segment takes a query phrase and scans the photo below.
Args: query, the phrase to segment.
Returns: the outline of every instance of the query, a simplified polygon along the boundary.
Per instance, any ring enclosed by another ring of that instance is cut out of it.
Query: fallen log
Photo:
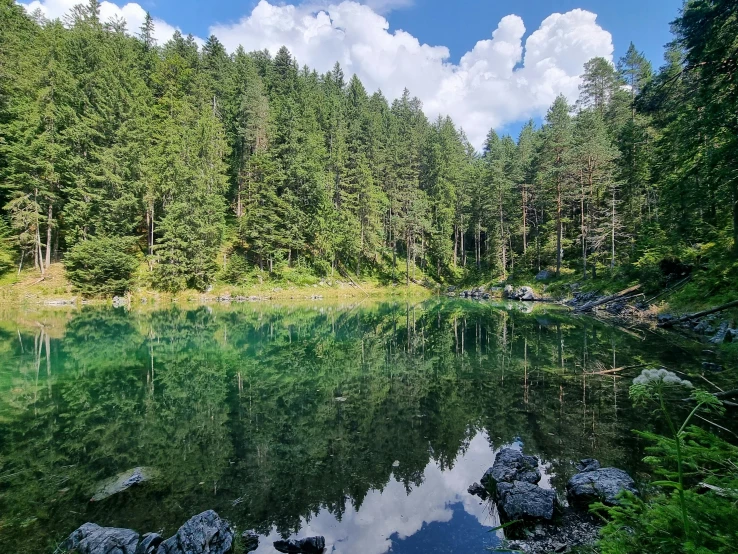
[[[623,290],[615,294],[593,301],[587,303],[574,309],[574,312],[582,312],[589,311],[596,307],[607,304],[614,301],[619,300],[633,292],[640,289],[641,285],[639,284]]]
[[[688,315],[672,320],[664,321],[658,324],[659,327],[666,328],[688,321],[725,310],[734,307],[738,307],[738,300],[735,300],[717,307]]]

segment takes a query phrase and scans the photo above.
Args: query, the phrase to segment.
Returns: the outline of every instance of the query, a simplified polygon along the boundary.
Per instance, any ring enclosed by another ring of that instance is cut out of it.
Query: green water
[[[389,303],[281,305],[265,304],[152,310],[96,309],[0,313],[0,553],[48,553],[83,521],[172,534],[188,517],[212,507],[240,531],[253,528],[263,535],[259,552],[274,552],[269,543],[280,536],[325,534],[329,552],[370,554],[447,552],[482,553],[499,539],[487,530],[498,522],[494,513],[465,491],[493,462],[495,449],[521,442],[526,452],[541,456],[545,484],[561,492],[577,458],[592,457],[637,473],[643,448],[630,430],[651,424],[641,411],[634,411],[626,395],[631,378],[586,374],[636,363],[690,371],[699,366],[701,348],[683,347],[653,333],[628,332],[541,306],[529,314],[523,304],[507,306],[449,300],[410,304]],[[97,502],[89,502],[102,482],[137,466],[153,467],[157,478]]]

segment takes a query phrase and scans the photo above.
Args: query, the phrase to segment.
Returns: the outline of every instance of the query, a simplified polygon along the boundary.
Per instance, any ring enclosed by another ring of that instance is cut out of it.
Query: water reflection
[[[634,470],[642,452],[630,429],[648,426],[628,409],[626,380],[601,371],[620,366],[665,364],[675,368],[698,367],[690,353],[667,344],[541,307],[529,314],[501,306],[454,301],[433,301],[414,305],[394,304],[280,306],[270,304],[129,312],[111,309],[0,314],[0,552],[52,552],[60,540],[84,521],[169,534],[193,514],[213,508],[242,530],[254,528],[269,538],[323,534],[337,552],[433,552],[471,552],[493,541],[494,516],[465,491],[492,462],[494,449],[521,439],[527,451],[540,457],[547,471],[546,483],[561,492],[576,459],[593,456],[607,463]],[[159,478],[96,502],[88,502],[102,481],[138,466],[155,468]]]
[[[489,505],[467,492],[468,486],[479,478],[489,466],[494,454],[486,433],[478,432],[456,459],[455,466],[444,470],[436,461],[430,461],[424,469],[421,484],[408,492],[404,484],[392,476],[383,490],[370,490],[359,508],[349,505],[339,518],[325,508],[309,520],[302,519],[297,538],[319,535],[326,537],[326,551],[338,554],[360,553],[371,554],[426,552],[485,552],[485,547],[497,545],[499,540],[487,530],[500,524],[496,514],[491,513]],[[272,543],[282,537],[275,529],[262,541],[257,553],[262,554],[273,553]]]

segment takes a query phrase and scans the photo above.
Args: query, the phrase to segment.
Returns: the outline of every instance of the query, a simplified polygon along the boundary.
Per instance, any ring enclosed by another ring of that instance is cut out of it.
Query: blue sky
[[[347,74],[358,74],[370,92],[380,89],[391,100],[399,96],[405,86],[423,101],[424,109],[430,118],[449,115],[463,128],[475,146],[480,147],[489,129],[515,134],[529,117],[539,122],[557,95],[564,94],[572,103],[576,100],[582,67],[591,58],[598,55],[617,62],[632,40],[658,68],[663,60],[663,46],[671,39],[669,24],[678,14],[682,0],[479,0],[353,0],[306,0],[287,3],[280,0],[139,0],[132,2],[103,0],[101,12],[103,19],[115,16],[126,18],[130,30],[138,29],[147,9],[155,19],[157,40],[163,44],[176,28],[201,40],[214,33],[231,52],[240,45],[248,51],[265,48],[273,52],[285,44],[301,63],[324,73],[338,60]],[[79,0],[26,0],[28,9],[41,9],[49,18],[60,17]]]
[[[529,32],[551,13],[568,11],[575,8],[581,8],[597,13],[598,23],[613,35],[616,57],[621,57],[632,40],[650,59],[656,68],[661,65],[664,45],[671,40],[669,24],[677,16],[682,0],[498,0],[415,0],[412,4],[398,7],[385,14],[392,29],[402,29],[411,33],[423,42],[433,45],[444,45],[450,48],[452,61],[457,62],[461,55],[472,48],[477,40],[488,37],[499,20],[506,15],[515,14],[523,17]],[[234,22],[253,9],[257,2],[229,0],[144,0],[139,3],[154,15],[195,35],[206,37],[212,24]],[[281,2],[292,4],[299,2]]]

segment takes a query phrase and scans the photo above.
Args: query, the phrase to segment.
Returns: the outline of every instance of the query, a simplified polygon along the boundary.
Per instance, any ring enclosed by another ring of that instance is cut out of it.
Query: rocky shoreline
[[[228,522],[224,521],[214,510],[208,510],[191,518],[171,537],[165,540],[159,533],[148,533],[141,535],[134,530],[122,528],[101,527],[93,523],[85,523],[72,533],[61,545],[61,552],[79,554],[231,554],[234,550],[235,532]],[[322,554],[325,549],[325,540],[323,536],[300,539],[281,540],[273,542],[274,550],[287,554]],[[240,538],[246,554],[259,548],[259,535],[253,531],[245,531]]]
[[[618,505],[618,495],[624,491],[634,494],[639,494],[631,477],[624,471],[617,468],[602,468],[596,459],[582,459],[577,467],[578,471],[567,483],[565,501],[558,498],[554,490],[540,487],[541,474],[537,457],[524,455],[521,451],[513,448],[506,448],[497,453],[493,466],[486,471],[479,483],[469,486],[469,493],[494,503],[498,511],[502,523],[507,525],[505,547],[533,554],[556,552],[568,552],[572,547],[595,543],[601,523],[586,511],[591,503],[599,501],[607,505]]]
[[[592,502],[599,501],[615,506],[622,491],[638,494],[634,482],[626,472],[616,468],[602,468],[596,459],[581,460],[577,467],[578,472],[567,483],[565,499],[559,499],[553,489],[538,486],[542,478],[539,459],[514,448],[504,448],[497,453],[493,464],[481,478],[481,483],[470,485],[468,492],[490,503],[490,510],[496,509],[506,529],[503,547],[534,554],[569,551],[574,547],[596,542],[601,524],[586,510]],[[192,517],[180,527],[174,535],[166,539],[157,533],[140,534],[132,529],[104,527],[88,522],[72,532],[57,552],[82,554],[229,554],[235,551],[235,529],[212,509]],[[273,550],[287,554],[322,554],[327,546],[323,536],[273,541]],[[241,533],[241,552],[252,552],[259,548],[260,536],[252,530]]]

